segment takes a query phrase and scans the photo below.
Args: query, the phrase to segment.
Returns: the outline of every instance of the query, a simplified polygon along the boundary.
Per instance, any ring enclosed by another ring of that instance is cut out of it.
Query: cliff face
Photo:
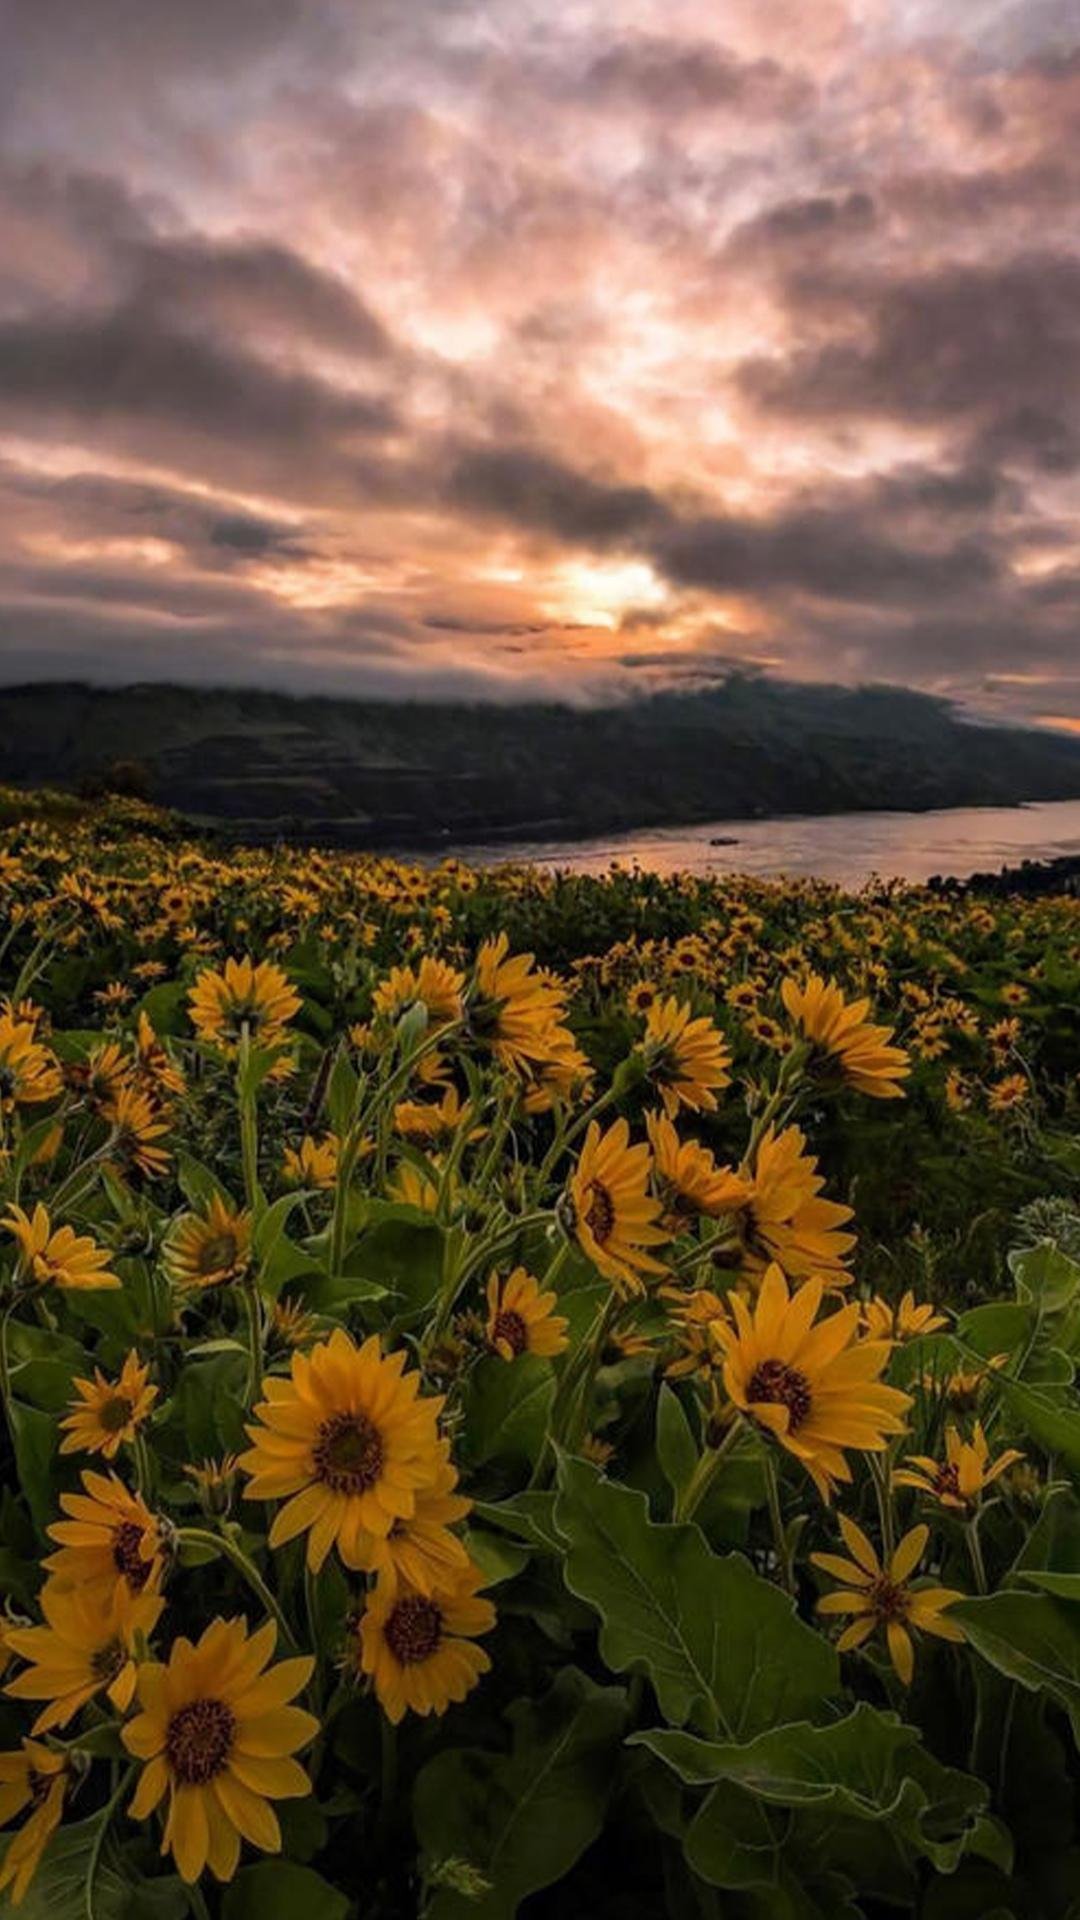
[[[942,702],[899,689],[798,686],[737,675],[716,689],[586,710],[559,706],[399,705],[148,685],[114,689],[38,684],[0,690],[0,779],[21,783],[77,786],[116,779],[119,762],[152,799],[259,839],[280,835],[352,845],[437,844],[440,839],[553,836],[721,818],[1013,802],[1080,797],[1080,743],[1048,733],[967,725]]]

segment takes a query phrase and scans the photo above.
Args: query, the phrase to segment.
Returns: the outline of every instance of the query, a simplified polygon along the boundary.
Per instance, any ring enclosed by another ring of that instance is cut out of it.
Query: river
[[[458,856],[477,866],[521,862],[578,873],[602,874],[614,863],[667,875],[681,870],[701,875],[731,871],[767,876],[816,876],[856,889],[874,875],[923,882],[935,874],[960,878],[1033,859],[1080,854],[1080,800],[1013,807],[960,808],[918,813],[878,812],[741,821],[719,821],[688,827],[658,828],[606,835],[587,840],[502,843],[456,850]]]

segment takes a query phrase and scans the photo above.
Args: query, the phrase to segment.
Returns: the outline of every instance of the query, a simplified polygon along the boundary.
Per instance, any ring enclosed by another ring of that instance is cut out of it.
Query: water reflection
[[[526,842],[462,849],[462,857],[477,865],[526,860],[545,867],[597,875],[614,863],[638,866],[662,875],[684,870],[698,874],[738,871],[761,875],[814,875],[856,888],[873,875],[923,881],[935,874],[963,877],[1030,859],[1080,853],[1080,800],[1018,807],[953,809],[927,813],[869,813],[755,821],[714,822],[699,826],[641,831],[577,842]]]

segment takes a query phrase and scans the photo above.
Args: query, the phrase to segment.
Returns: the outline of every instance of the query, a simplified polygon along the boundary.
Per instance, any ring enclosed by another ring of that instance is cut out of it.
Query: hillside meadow
[[[0,1908],[37,1920],[494,1920],[669,1915],[674,1920],[1074,1919],[1080,1912],[1080,1400],[1080,900],[876,885],[855,896],[824,885],[615,873],[599,879],[270,848],[224,850],[147,805],[0,791],[0,1825]]]

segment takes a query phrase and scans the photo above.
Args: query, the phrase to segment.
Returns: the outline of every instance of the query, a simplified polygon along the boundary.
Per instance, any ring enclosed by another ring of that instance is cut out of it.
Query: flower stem
[[[691,1520],[711,1487],[722,1464],[738,1437],[740,1429],[737,1420],[733,1422],[718,1446],[703,1451],[692,1474],[675,1502],[673,1518],[676,1522],[687,1522]]]
[[[768,1503],[776,1553],[784,1590],[794,1596],[794,1579],[783,1520],[776,1466],[771,1451],[765,1451],[765,1473]]]
[[[985,1566],[979,1534],[979,1516],[977,1511],[966,1525],[965,1532],[977,1590],[980,1595],[985,1596],[989,1590]]]
[[[245,1404],[250,1407],[253,1403],[258,1392],[263,1370],[262,1331],[262,1309],[256,1285],[249,1274],[244,1280],[242,1289],[246,1322],[248,1350],[248,1375],[245,1394]]]
[[[236,1569],[276,1623],[281,1634],[291,1647],[296,1648],[299,1644],[279,1604],[247,1555],[229,1536],[205,1528],[185,1527],[177,1530],[177,1546],[190,1545],[213,1549],[222,1553]]]

